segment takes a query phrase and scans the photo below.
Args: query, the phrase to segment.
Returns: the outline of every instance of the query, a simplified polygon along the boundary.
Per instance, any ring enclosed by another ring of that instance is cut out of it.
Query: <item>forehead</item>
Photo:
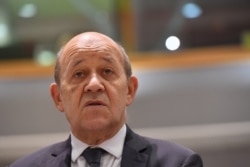
[[[124,61],[124,58],[120,48],[117,43],[116,43],[111,39],[108,37],[100,35],[92,35],[86,34],[88,35],[79,35],[75,37],[66,44],[60,56],[61,61],[62,63],[66,63],[75,58],[76,57],[83,57],[88,56],[101,55],[102,57],[106,57],[106,59],[117,59],[120,61]]]

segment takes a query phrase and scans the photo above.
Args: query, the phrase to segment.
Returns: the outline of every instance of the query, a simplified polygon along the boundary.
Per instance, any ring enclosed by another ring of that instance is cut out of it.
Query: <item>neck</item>
[[[73,135],[80,140],[85,143],[91,146],[94,146],[99,145],[105,141],[111,138],[122,128],[123,124],[122,125],[118,127],[115,129],[102,130],[96,131],[91,130],[89,131],[84,131],[81,133],[80,134],[76,133],[72,130]]]

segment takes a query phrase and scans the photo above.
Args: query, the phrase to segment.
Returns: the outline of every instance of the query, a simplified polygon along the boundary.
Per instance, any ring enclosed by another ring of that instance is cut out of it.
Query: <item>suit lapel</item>
[[[147,154],[137,152],[134,150],[130,148],[124,147],[123,154],[122,158],[121,167],[146,167],[148,156]]]
[[[66,141],[62,143],[55,147],[55,148],[50,154],[50,160],[47,161],[46,165],[43,166],[49,167],[53,166],[54,167],[70,167],[71,165],[71,151],[70,136]]]
[[[148,160],[149,154],[148,156],[147,145],[148,145],[145,140],[144,140],[136,134],[132,132],[133,131],[128,128],[130,127],[127,127],[127,132],[124,146],[123,151],[122,159],[121,163],[121,167],[146,167]]]
[[[70,152],[70,150],[68,154],[68,151],[66,151],[57,156],[52,159],[54,160],[49,161],[48,166],[59,167],[70,167],[71,165],[71,157]]]

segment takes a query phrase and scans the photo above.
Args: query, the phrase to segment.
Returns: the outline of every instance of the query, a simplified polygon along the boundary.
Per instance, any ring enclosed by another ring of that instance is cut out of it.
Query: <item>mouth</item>
[[[85,106],[88,106],[86,107],[91,106],[106,106],[106,104],[101,101],[97,100],[90,100],[86,102]]]

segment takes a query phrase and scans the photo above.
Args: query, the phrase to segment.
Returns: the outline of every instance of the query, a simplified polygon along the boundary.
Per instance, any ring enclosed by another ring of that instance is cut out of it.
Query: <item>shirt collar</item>
[[[76,162],[77,159],[81,154],[88,146],[88,145],[82,142],[73,135],[71,131],[71,147],[72,145],[71,160],[74,162]]]
[[[123,149],[124,142],[126,134],[126,127],[124,124],[121,129],[111,138],[96,146],[102,148],[117,158],[121,157]],[[77,159],[86,148],[90,146],[83,142],[78,139],[71,133],[71,143],[72,149],[71,158],[73,162],[76,162]]]

